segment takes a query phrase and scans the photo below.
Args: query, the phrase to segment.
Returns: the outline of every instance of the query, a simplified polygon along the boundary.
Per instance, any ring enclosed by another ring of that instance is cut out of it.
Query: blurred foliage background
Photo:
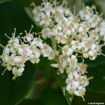
[[[57,77],[56,74],[55,70],[50,67],[50,62],[46,59],[42,58],[41,62],[37,65],[33,65],[29,62],[27,62],[26,67],[26,69],[23,75],[15,80],[12,80],[12,76],[11,72],[6,71],[4,75],[3,76],[1,75],[4,69],[1,65],[0,68],[0,105],[68,105],[68,104],[59,86],[59,81],[60,83],[62,82],[63,83],[64,81]],[[30,6],[30,3],[34,2],[38,4],[40,4],[41,0],[0,0],[0,43],[4,44],[5,46],[9,38],[6,38],[4,34],[7,33],[9,37],[14,30],[15,26],[17,30],[17,36],[19,32],[24,32],[24,30],[30,30],[31,25],[34,25],[33,31],[37,32],[38,30],[39,32],[40,28],[34,24],[32,20],[30,19],[25,10],[24,7]],[[88,105],[88,102],[104,102],[105,104],[105,57],[103,57],[99,56],[94,62],[91,62],[87,60],[88,65],[89,63],[88,72],[88,76],[93,76],[94,78],[90,81],[90,85],[87,88],[87,92],[85,98],[85,103],[81,98],[74,96],[73,100],[71,105]],[[105,17],[105,0],[68,0],[70,7],[73,12],[74,8],[78,13],[78,10],[82,8],[83,3],[90,6],[95,4],[99,13],[103,13],[103,17]],[[0,53],[2,53],[2,48],[0,48]],[[103,48],[103,51],[105,51],[105,48]]]

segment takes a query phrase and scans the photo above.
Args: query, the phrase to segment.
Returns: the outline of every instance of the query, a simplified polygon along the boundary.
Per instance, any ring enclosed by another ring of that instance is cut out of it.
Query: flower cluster
[[[105,22],[96,10],[95,6],[92,6],[91,8],[87,6],[85,7],[81,10],[79,12],[77,15],[74,15],[67,6],[68,5],[57,3],[59,2],[52,2],[44,1],[40,6],[32,5],[34,6],[33,13],[35,22],[37,22],[40,26],[44,27],[43,28],[41,32],[42,36],[43,39],[47,39],[52,40],[54,51],[57,52],[58,50],[58,56],[56,59],[57,62],[58,63],[50,65],[52,66],[59,69],[59,72],[62,73],[66,72],[67,73],[67,77],[66,82],[67,83],[66,90],[71,94],[75,94],[75,95],[83,97],[84,94],[85,96],[86,87],[89,83],[89,78],[87,78],[86,74],[86,70],[87,66],[84,62],[84,59],[89,58],[87,59],[94,60],[95,60],[98,55],[102,54],[101,49],[102,46],[104,46],[105,36],[105,25],[104,27]],[[78,60],[81,59],[80,61]]]
[[[1,57],[3,64],[3,66],[5,66],[7,70],[11,71],[11,69],[13,74],[14,74],[13,80],[14,79],[18,76],[21,76],[24,70],[25,64],[27,61],[31,61],[34,65],[34,63],[39,63],[40,59],[39,59],[41,54],[42,55],[45,57],[48,57],[48,59],[54,59],[54,54],[52,49],[48,44],[44,43],[43,43],[41,39],[34,36],[34,34],[29,32],[29,33],[26,32],[25,36],[21,38],[18,35],[16,38],[15,33],[13,35],[6,46],[5,47],[3,51],[3,55],[2,53]]]
[[[89,83],[89,79],[86,75],[86,70],[87,66],[84,61],[87,58],[91,60],[95,60],[98,55],[102,54],[102,50],[101,49],[105,44],[105,22],[96,10],[95,6],[91,7],[91,8],[87,6],[80,10],[78,14],[74,15],[70,10],[65,3],[61,4],[55,1],[53,2],[43,1],[41,5],[42,6],[36,6],[34,3],[33,15],[35,22],[39,25],[43,27],[40,33],[40,37],[31,32],[27,33],[22,37],[18,36],[16,38],[15,33],[14,33],[12,37],[9,41],[7,45],[5,47],[1,56],[2,61],[7,70],[12,70],[14,77],[15,78],[22,75],[26,61],[30,61],[33,63],[39,63],[40,59],[40,55],[43,55],[43,57],[48,57],[49,60],[53,60],[57,63],[51,65],[51,66],[56,68],[59,70],[59,74],[66,73],[67,75],[66,81],[65,81],[67,85],[65,88],[70,94],[75,94],[75,95],[83,97],[84,96],[86,91],[86,87]],[[52,43],[49,44],[45,41],[49,39]]]

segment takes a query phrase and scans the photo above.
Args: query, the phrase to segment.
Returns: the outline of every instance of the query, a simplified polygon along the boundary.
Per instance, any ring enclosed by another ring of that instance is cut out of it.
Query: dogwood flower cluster
[[[33,13],[35,22],[37,22],[40,26],[44,27],[43,28],[41,32],[42,33],[42,37],[45,41],[47,39],[52,41],[52,45],[56,53],[58,50],[58,54],[56,58],[57,63],[51,65],[54,66],[52,67],[58,68],[60,73],[64,73],[65,72],[67,73],[67,77],[66,82],[67,83],[66,90],[71,94],[75,94],[75,95],[83,97],[83,95],[85,95],[86,90],[86,86],[88,86],[89,82],[89,78],[87,78],[86,74],[86,70],[87,66],[84,62],[84,59],[89,58],[87,59],[94,60],[95,60],[98,55],[102,54],[101,49],[101,47],[105,45],[104,40],[105,42],[105,22],[96,10],[95,6],[89,7],[87,6],[82,9],[82,11],[81,9],[77,15],[74,15],[66,5],[62,3],[61,4],[56,1],[54,2],[43,1],[43,2],[40,6],[32,5],[34,6]]]
[[[15,33],[14,33],[12,37],[4,48],[3,53],[1,56],[1,59],[3,63],[3,66],[14,74],[14,78],[18,77],[16,76],[21,76],[24,70],[25,64],[27,61],[31,61],[34,65],[34,63],[39,63],[40,59],[40,56],[43,55],[43,57],[48,57],[49,60],[53,60],[57,63],[51,65],[51,66],[57,68],[60,74],[66,73],[67,75],[66,81],[65,81],[67,85],[65,88],[70,94],[72,94],[83,97],[84,96],[86,91],[86,87],[89,83],[89,79],[86,75],[87,71],[86,70],[87,66],[85,63],[85,59],[95,60],[97,56],[102,54],[102,50],[101,49],[105,44],[105,20],[103,20],[96,10],[95,6],[92,6],[91,8],[87,6],[80,10],[78,14],[74,15],[70,10],[65,3],[59,3],[55,0],[54,2],[43,1],[40,7],[33,4],[34,8],[32,12],[33,12],[33,16],[35,21],[39,25],[43,27],[40,33],[40,38],[39,36],[35,34],[30,32],[28,34],[27,31],[23,37],[17,36],[16,38]],[[46,43],[47,40],[51,41],[51,43]]]
[[[24,70],[25,64],[27,61],[31,61],[33,64],[38,63],[39,63],[40,59],[40,56],[43,55],[45,57],[49,57],[47,58],[51,60],[54,59],[54,54],[52,49],[48,44],[44,43],[43,42],[40,38],[36,37],[33,36],[35,35],[31,33],[27,33],[24,35],[25,36],[21,38],[17,36],[16,38],[14,33],[11,39],[10,39],[8,43],[5,47],[3,51],[3,54],[1,56],[3,66],[6,67],[7,70],[12,71],[12,72],[14,75],[13,79],[14,79],[18,76],[21,76]]]
[[[89,82],[89,78],[87,78],[86,74],[85,76],[86,72],[87,65],[82,62],[79,62],[77,56],[75,55],[67,56],[69,55],[60,55],[59,59],[57,64],[51,64],[52,67],[58,68],[60,73],[64,73],[65,72],[67,73],[67,77],[66,82],[67,83],[66,90],[71,94],[75,94],[75,95],[83,97],[83,94],[84,96],[86,91],[85,87],[88,86]]]

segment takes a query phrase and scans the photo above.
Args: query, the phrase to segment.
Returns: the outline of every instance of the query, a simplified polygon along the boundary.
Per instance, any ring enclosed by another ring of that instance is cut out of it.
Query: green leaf
[[[43,1],[41,0],[18,0],[18,2],[23,6],[21,7],[31,6],[29,5],[33,2],[35,2],[35,4],[39,4]]]
[[[12,0],[0,0],[0,3],[3,3],[11,1]]]
[[[28,100],[24,100],[18,105],[44,105],[42,101],[40,100],[36,100],[26,99]]]
[[[30,64],[29,62],[25,65],[27,65],[24,72],[22,76],[17,78],[16,80],[12,80],[11,77],[12,79],[12,74],[11,76],[7,70],[6,74],[2,77],[0,79],[0,104],[3,105],[18,105],[16,104],[21,102],[19,101],[22,101],[25,97],[29,91],[32,86],[34,79],[35,71],[35,67]]]
[[[33,22],[34,24],[38,26],[39,29],[42,29],[42,26],[39,25],[39,23],[35,22],[34,16],[32,12],[32,7],[26,7],[24,8],[26,12],[29,17]]]
[[[101,64],[97,64],[93,66],[89,66],[87,70],[88,71],[88,75],[91,76],[93,76],[93,78],[94,79],[90,80],[90,83],[87,89],[90,91],[97,93],[102,93],[103,94],[104,93],[105,95],[105,63]]]
[[[54,71],[55,78],[56,78],[59,84],[61,89],[64,93],[65,98],[66,98],[68,104],[71,105],[73,99],[73,95],[69,94],[66,90],[64,90],[65,85],[66,86],[65,80],[66,82],[66,76],[64,75],[57,75],[57,73],[58,72]],[[66,92],[64,92],[64,91],[65,91]]]
[[[61,91],[51,88],[50,89],[49,87],[45,89],[42,94],[41,98],[44,104],[47,105],[67,105],[66,101],[65,101],[64,97],[61,92]]]
[[[36,24],[34,18],[33,14],[32,13],[32,8],[30,7],[26,7],[24,8],[27,14],[34,23]]]

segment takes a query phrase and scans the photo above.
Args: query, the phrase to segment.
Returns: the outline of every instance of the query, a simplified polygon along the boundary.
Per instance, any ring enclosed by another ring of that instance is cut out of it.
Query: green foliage
[[[47,105],[67,105],[66,100],[65,102],[64,97],[61,92],[61,91],[53,89],[48,87],[48,88],[45,89],[42,94],[41,99],[42,99],[44,104]]]
[[[12,0],[0,0],[0,3],[3,3],[11,1]]]
[[[44,105],[42,101],[40,100],[34,100],[28,99],[23,101],[18,105]]]
[[[93,78],[94,79],[90,80],[90,84],[87,89],[90,91],[97,93],[105,94],[105,63],[101,64],[94,65],[93,67],[88,67],[88,74],[89,76],[93,76]]]
[[[57,75],[56,70],[54,73],[55,77],[59,84],[62,91],[63,92],[64,92],[64,95],[69,105],[71,105],[73,99],[73,95],[69,94],[66,90],[64,90],[64,88],[66,85],[65,81],[66,79],[65,80],[66,76],[64,75]]]
[[[34,18],[32,12],[32,8],[30,7],[25,7],[25,10],[28,15],[32,21],[36,24],[34,20]]]

